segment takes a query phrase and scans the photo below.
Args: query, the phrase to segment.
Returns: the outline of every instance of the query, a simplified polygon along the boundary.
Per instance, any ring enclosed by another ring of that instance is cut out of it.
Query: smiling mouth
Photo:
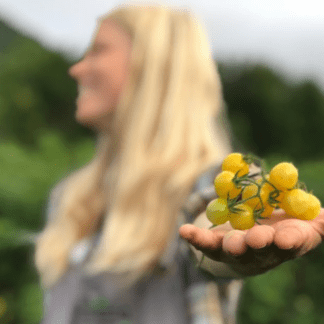
[[[78,93],[77,100],[76,100],[77,102],[81,100],[86,99],[93,94],[93,90],[89,88],[84,87],[80,87]]]

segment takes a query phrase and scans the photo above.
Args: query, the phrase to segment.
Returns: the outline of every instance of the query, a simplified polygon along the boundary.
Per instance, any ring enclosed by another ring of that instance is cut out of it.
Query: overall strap
[[[88,260],[90,256],[90,252],[96,243],[96,239],[89,240],[89,245],[86,250],[86,253],[81,262],[74,264],[70,262],[69,268],[62,278],[60,280],[50,291],[45,293],[45,306],[44,317],[40,324],[71,324],[73,320],[73,316],[76,304],[82,294],[82,281],[84,277],[83,266]]]
[[[40,324],[71,324],[73,319],[73,312],[77,301],[81,294],[81,283],[83,275],[82,266],[89,259],[91,249],[96,242],[96,240],[88,240],[89,245],[86,253],[83,257],[82,263],[74,264],[70,262],[68,270],[50,290],[44,292],[44,311],[43,318]],[[62,198],[62,190],[66,182],[63,181],[57,185],[51,193],[47,209],[47,222],[53,221],[59,200]]]
[[[81,274],[77,271],[73,271],[70,268],[61,279],[59,283],[54,286],[51,291],[46,293],[45,305],[45,309],[43,318],[40,324],[71,324],[74,306],[76,301],[79,294],[79,289],[81,278]]]

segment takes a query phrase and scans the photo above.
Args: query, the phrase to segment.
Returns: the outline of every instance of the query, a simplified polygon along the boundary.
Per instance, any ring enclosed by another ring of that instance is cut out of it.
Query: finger
[[[217,233],[216,231],[212,231],[208,229],[201,229],[191,224],[187,224],[180,227],[179,232],[182,238],[186,239],[192,245],[199,250],[216,250],[221,248],[222,237],[222,233]]]
[[[246,233],[242,231],[238,230],[232,230],[224,235],[223,242],[223,251],[227,253],[234,256],[239,256],[243,254],[247,251],[248,246],[245,240]]]
[[[290,249],[296,249],[300,247],[304,242],[305,240],[304,235],[300,228],[296,227],[281,227],[283,228],[278,228],[274,236],[274,243],[281,249],[287,250]]]
[[[311,221],[310,222],[310,223],[317,233],[323,238],[324,238],[324,228],[323,224],[324,216],[324,208],[321,208],[320,214],[314,219]]]
[[[256,249],[260,249],[270,245],[273,243],[275,231],[273,227],[272,226],[264,225],[258,225],[260,226],[255,226],[249,230],[246,234],[246,239],[245,237],[246,242],[251,248]]]

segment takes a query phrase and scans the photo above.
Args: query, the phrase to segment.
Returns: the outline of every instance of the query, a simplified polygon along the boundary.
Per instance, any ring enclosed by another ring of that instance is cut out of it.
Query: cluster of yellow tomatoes
[[[218,198],[211,201],[208,205],[206,211],[207,218],[215,225],[219,225],[229,221],[233,228],[243,230],[248,229],[254,226],[258,219],[269,218],[275,208],[281,208],[285,210],[287,216],[304,220],[311,220],[317,217],[320,213],[321,205],[319,199],[312,194],[306,191],[306,187],[303,183],[298,181],[298,170],[292,163],[284,162],[280,163],[273,167],[269,173],[265,173],[264,162],[258,158],[250,154],[244,155],[240,153],[232,153],[224,159],[222,166],[222,172],[215,177],[214,185]],[[250,170],[248,165],[258,161],[261,165],[261,171],[254,174],[249,174]]]

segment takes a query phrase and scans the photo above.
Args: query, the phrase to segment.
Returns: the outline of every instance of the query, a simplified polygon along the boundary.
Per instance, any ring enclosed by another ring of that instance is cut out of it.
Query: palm
[[[190,224],[183,225],[179,231],[180,235],[195,247],[211,259],[229,264],[236,271],[244,275],[251,275],[260,274],[268,270],[273,268],[286,261],[303,255],[317,246],[321,243],[324,236],[324,209],[321,209],[320,215],[314,221],[304,221],[286,217],[284,210],[276,210],[270,219],[260,221],[261,225],[256,225],[251,229],[242,231],[233,229],[228,223],[211,229],[202,229]]]

